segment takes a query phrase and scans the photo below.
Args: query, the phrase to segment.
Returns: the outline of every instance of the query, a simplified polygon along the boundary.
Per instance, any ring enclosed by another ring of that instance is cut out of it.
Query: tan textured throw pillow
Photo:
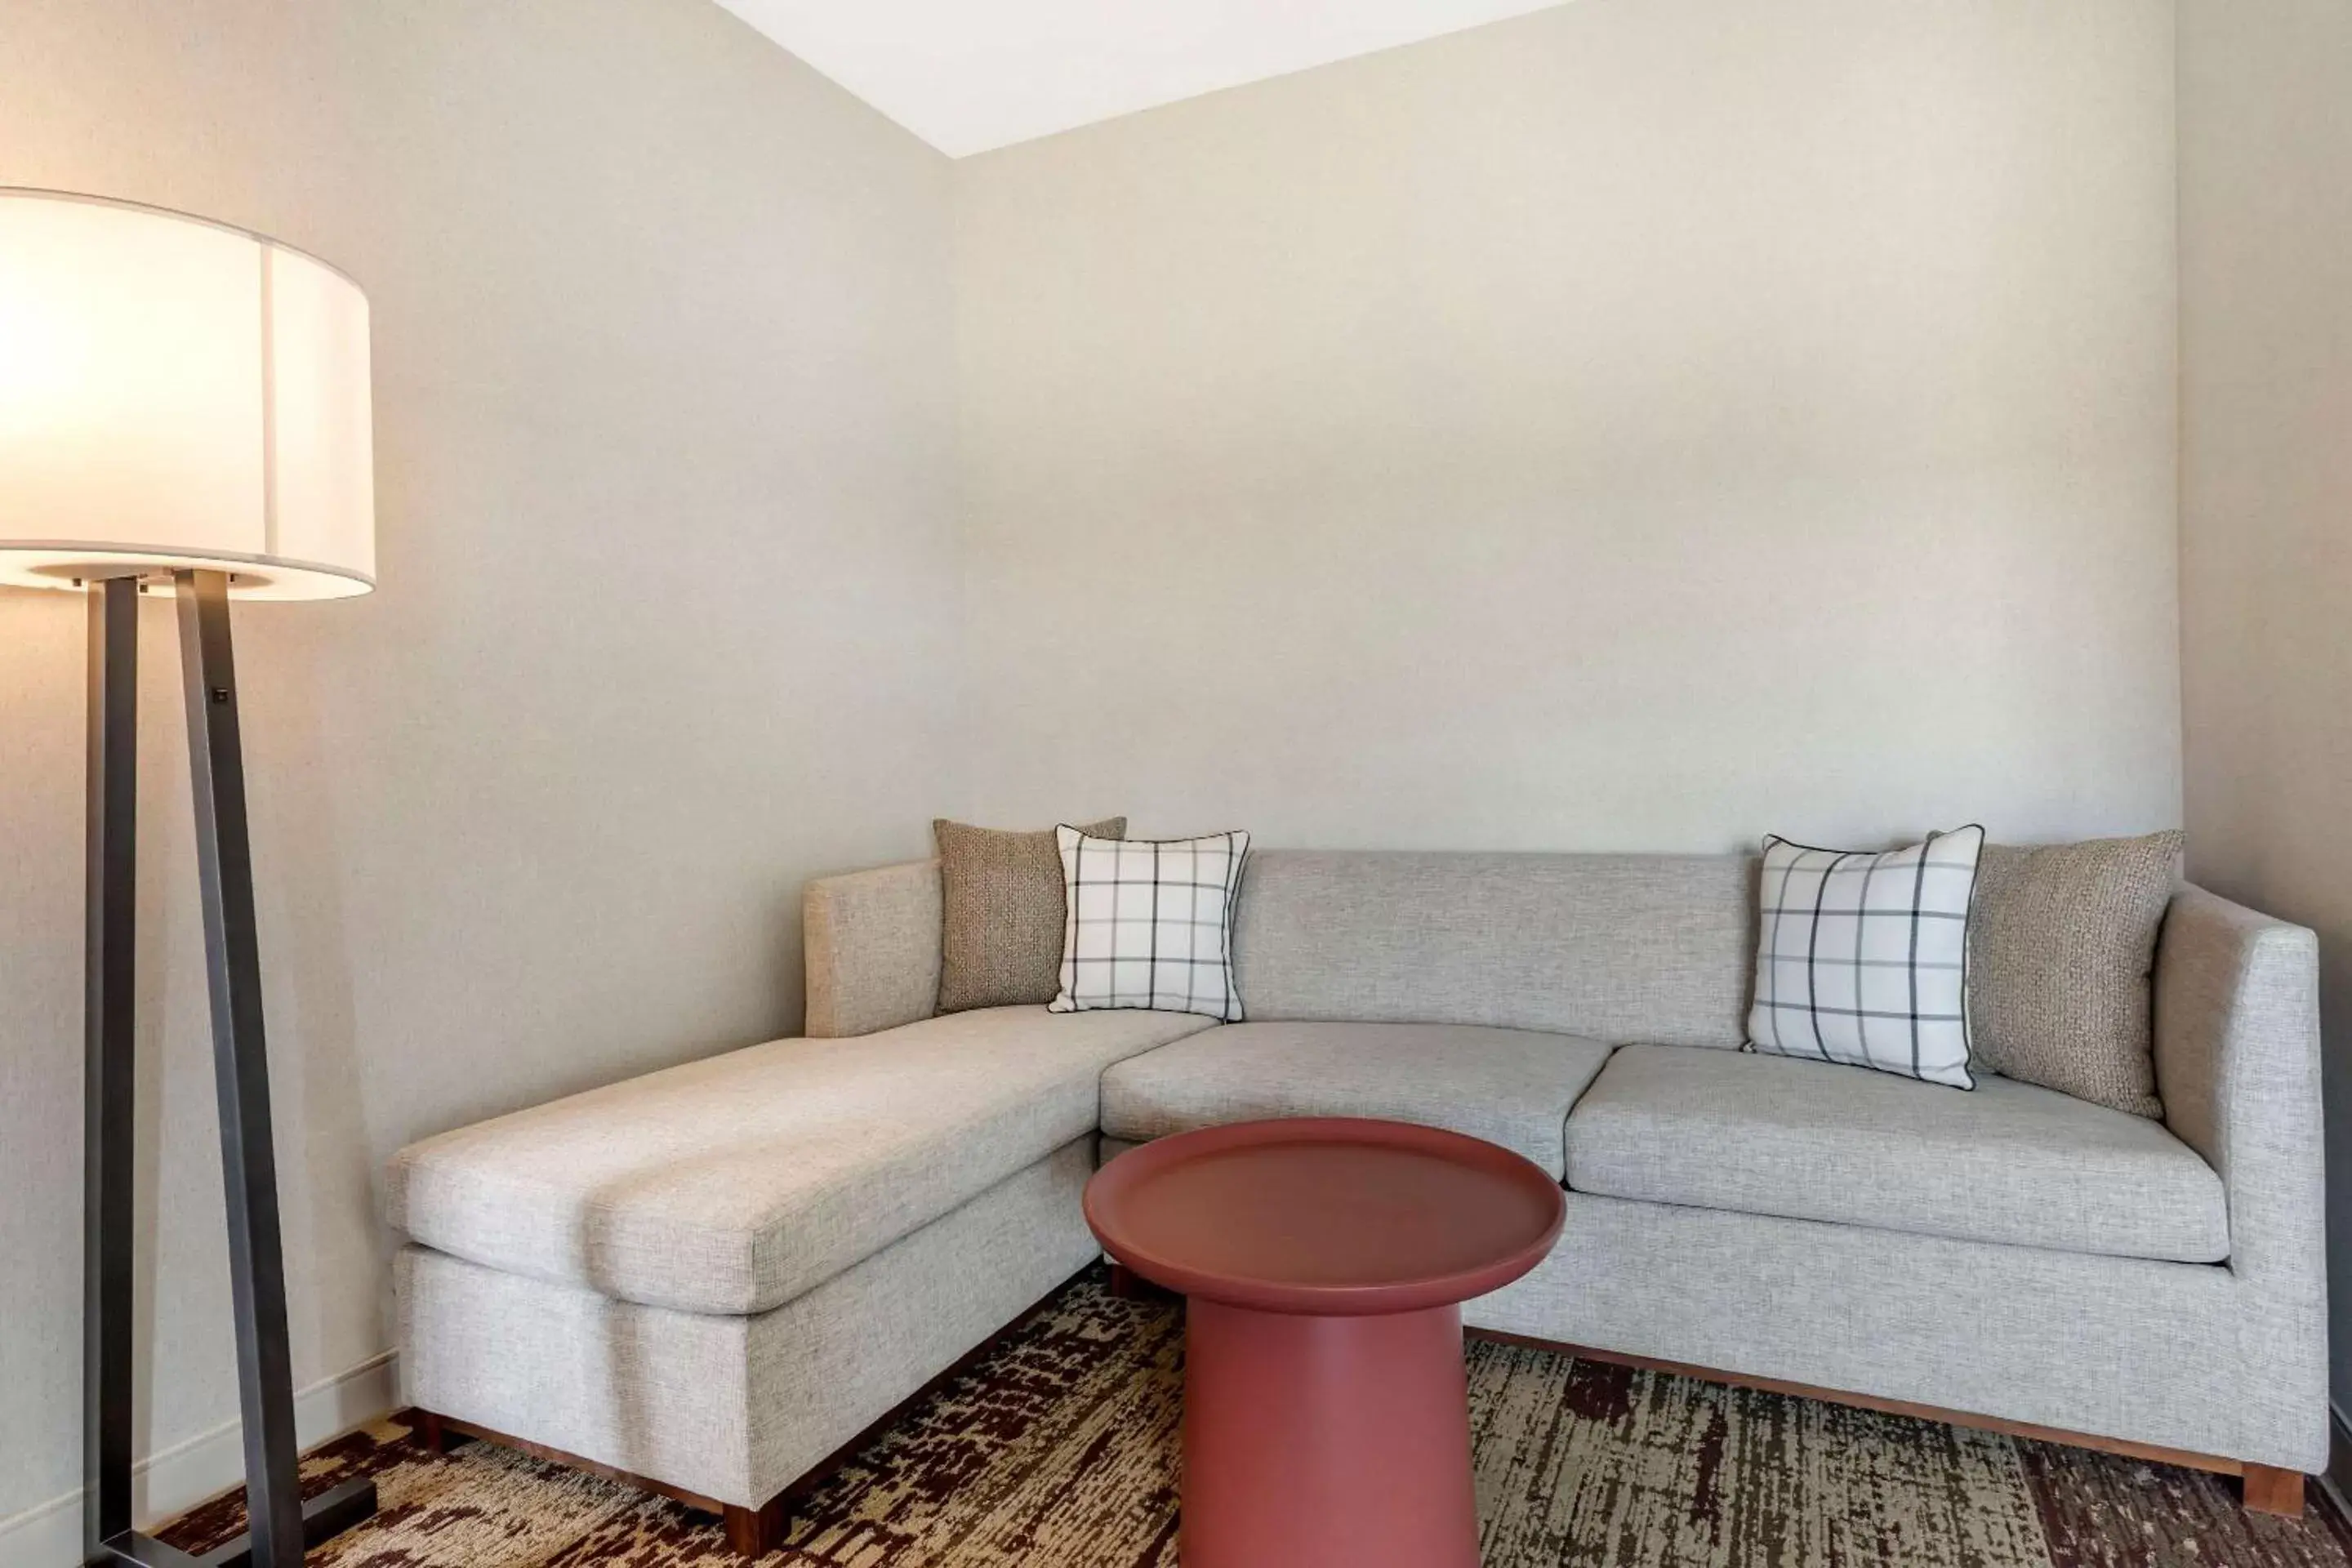
[[[1065,895],[1062,866],[1054,828],[1033,832],[992,830],[937,818],[933,826],[940,858],[943,903],[942,959],[937,1010],[943,1014],[982,1007],[1050,1004],[1058,993],[1065,930]],[[1082,831],[1095,837],[1124,839],[1126,818],[1121,816],[1086,826]]]
[[[2151,1055],[2151,976],[2158,929],[2178,879],[2183,836],[2169,830],[2138,838],[2097,840],[2044,847],[1986,846],[1981,854],[1970,924],[1969,994],[1972,1056],[1977,1064],[2007,1077],[2148,1118],[2161,1117]]]

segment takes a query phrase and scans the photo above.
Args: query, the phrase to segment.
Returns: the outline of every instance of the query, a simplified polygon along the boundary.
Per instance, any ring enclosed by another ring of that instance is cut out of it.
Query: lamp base
[[[100,1542],[100,1558],[85,1568],[252,1568],[251,1539],[244,1533],[203,1556],[191,1554],[137,1531],[127,1531]],[[343,1483],[305,1502],[302,1508],[303,1544],[306,1551],[352,1528],[377,1511],[376,1486],[372,1479],[362,1478]]]

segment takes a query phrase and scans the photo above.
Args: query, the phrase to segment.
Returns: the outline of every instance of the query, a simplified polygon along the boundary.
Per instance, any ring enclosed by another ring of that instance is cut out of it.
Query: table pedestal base
[[[1188,1305],[1180,1553],[1183,1568],[1478,1568],[1478,1541],[1459,1307],[1451,1305],[1394,1315],[1319,1317],[1250,1310],[1194,1297]]]

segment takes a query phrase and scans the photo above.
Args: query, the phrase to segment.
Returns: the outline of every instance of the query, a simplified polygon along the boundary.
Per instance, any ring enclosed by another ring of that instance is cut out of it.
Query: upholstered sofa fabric
[[[2287,1333],[2268,1310],[2266,1287],[2231,1268],[1994,1244],[1570,1192],[1562,1243],[1525,1279],[1465,1306],[1465,1324],[1629,1354],[2308,1471],[2322,1470],[2328,1456],[2323,1339],[2306,1323]]]
[[[1617,1052],[1567,1121],[1567,1184],[1577,1191],[1603,1195],[2053,1249],[2200,1263],[2226,1258],[2230,1249],[2222,1181],[2197,1152],[2156,1123],[2033,1086],[1990,1078],[1970,1093],[1800,1058],[1633,1045]]]
[[[754,1316],[693,1313],[615,1300],[582,1287],[526,1278],[411,1246],[396,1264],[406,1395],[425,1408],[740,1506],[756,1506],[869,1426],[967,1351],[1084,1267],[1097,1250],[1080,1211],[1080,1194],[1094,1167],[1091,1136],[1068,1144],[781,1307]]]
[[[1110,1137],[1134,1143],[1203,1126],[1273,1117],[1316,1115],[1375,1117],[1434,1126],[1484,1139],[1524,1155],[1557,1177],[1563,1173],[1563,1127],[1570,1110],[1609,1058],[1607,1045],[1573,1037],[1470,1026],[1296,1022],[1236,1024],[1197,1034],[1115,1064],[1102,1075],[1102,1129]]]
[[[1754,948],[1756,859],[1746,856],[1566,855],[1262,850],[1253,855],[1242,892],[1234,941],[1242,1002],[1249,1019],[1456,1023],[1538,1030],[1617,1042],[1633,1040],[1736,1048],[1742,1044]]]
[[[814,1038],[850,1037],[892,1028],[932,1016],[937,1007],[942,954],[942,886],[939,861],[930,859],[812,880],[803,893],[806,1035]]]
[[[508,1271],[589,1288],[620,1300],[706,1313],[760,1313],[790,1300],[1097,1127],[1100,1071],[1114,1061],[1210,1026],[1192,1016],[1127,1011],[1055,1017],[1032,1007],[977,1010],[908,1025],[884,1037],[836,1041],[782,1040],[669,1069],[424,1141],[394,1159],[386,1189],[390,1222],[423,1246]]]
[[[2227,1186],[2231,1273],[2249,1287],[2237,1305],[2234,1344],[2248,1360],[2247,1380],[2306,1441],[2305,1470],[2318,1471],[2327,1456],[2325,1412],[2308,1409],[2312,1390],[2325,1390],[2326,1354],[2326,1202],[2322,1120],[2317,937],[2311,930],[2274,920],[2193,886],[2177,892],[2161,931],[2156,975],[2155,1057],[2167,1127],[2212,1163]]]

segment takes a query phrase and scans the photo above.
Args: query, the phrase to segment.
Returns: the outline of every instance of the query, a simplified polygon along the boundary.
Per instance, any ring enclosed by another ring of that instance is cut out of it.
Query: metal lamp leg
[[[132,1126],[135,1098],[134,996],[138,584],[132,578],[89,583],[89,644],[86,937],[84,1559],[102,1558],[105,1542],[131,1527],[132,1372]]]
[[[175,573],[183,682],[189,743],[227,1215],[252,1559],[257,1568],[295,1568],[301,1561],[302,1539],[290,1362],[247,822],[226,577],[215,571]]]

